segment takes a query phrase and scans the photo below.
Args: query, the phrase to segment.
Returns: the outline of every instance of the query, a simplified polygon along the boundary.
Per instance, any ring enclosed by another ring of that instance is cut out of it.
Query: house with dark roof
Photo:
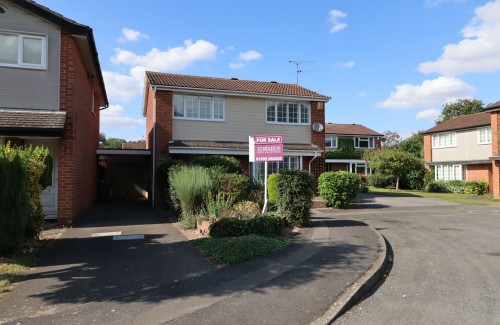
[[[57,219],[59,223],[68,225],[95,202],[98,177],[98,165],[96,153],[99,142],[99,109],[108,105],[107,97],[92,30],[91,28],[76,22],[32,1],[24,0],[0,0],[0,95],[0,143],[20,146],[41,145],[48,147],[55,161],[51,185],[47,187],[42,195],[42,204],[48,218]]]
[[[189,160],[198,155],[228,155],[238,158],[243,169],[254,178],[260,178],[264,173],[264,163],[249,163],[249,136],[265,134],[284,134],[284,161],[268,163],[268,172],[277,172],[282,169],[298,169],[310,171],[316,179],[324,170],[325,130],[325,104],[330,98],[295,84],[241,80],[234,78],[218,78],[151,72],[146,72],[143,113],[146,118],[146,148],[152,149],[154,171],[159,164],[169,159],[182,159]]]
[[[362,158],[363,150],[380,148],[383,135],[365,126],[358,124],[347,124],[327,123],[325,129],[326,171],[347,171],[363,175],[367,175],[371,174],[371,170],[367,167],[367,162]]]
[[[491,192],[493,179],[492,168],[492,163],[490,159],[492,155],[492,144],[497,135],[492,135],[492,125],[490,113],[486,112],[483,112],[474,114],[455,117],[423,132],[424,136],[424,159],[426,164],[434,168],[436,180],[483,180],[489,183]]]

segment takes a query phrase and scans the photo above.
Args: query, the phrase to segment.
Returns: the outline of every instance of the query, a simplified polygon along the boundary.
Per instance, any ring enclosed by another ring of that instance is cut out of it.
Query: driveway
[[[367,196],[373,209],[337,211],[325,215],[338,218],[350,218],[368,223],[380,231],[393,248],[394,260],[390,273],[380,288],[336,321],[336,324],[500,324],[500,206],[471,206],[453,205],[426,199],[408,199]],[[422,202],[419,207],[413,203]]]

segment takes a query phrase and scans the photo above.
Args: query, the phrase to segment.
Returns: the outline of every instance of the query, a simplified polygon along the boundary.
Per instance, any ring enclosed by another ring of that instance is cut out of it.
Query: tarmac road
[[[419,206],[401,203],[401,198],[380,198],[368,197],[362,205],[370,204],[375,209],[341,211],[331,214],[338,218],[348,217],[365,222],[379,230],[391,245],[394,253],[393,265],[389,275],[377,291],[353,307],[345,314],[336,320],[334,324],[344,325],[359,324],[500,324],[500,206],[467,206],[435,204],[431,201],[419,201],[425,205]]]

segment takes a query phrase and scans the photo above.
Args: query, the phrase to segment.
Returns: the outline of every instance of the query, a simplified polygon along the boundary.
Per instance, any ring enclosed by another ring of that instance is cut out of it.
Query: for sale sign
[[[283,149],[283,135],[254,135],[249,137],[249,162],[283,161],[284,150]]]

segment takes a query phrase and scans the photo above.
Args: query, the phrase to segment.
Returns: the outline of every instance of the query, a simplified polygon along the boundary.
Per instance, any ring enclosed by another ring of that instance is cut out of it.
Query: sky
[[[122,138],[130,141],[143,139],[145,135],[145,119],[142,114],[144,70],[202,76],[288,83],[297,83],[297,65],[289,61],[299,62],[298,84],[332,98],[326,105],[326,122],[362,124],[378,132],[396,131],[403,137],[432,127],[444,104],[459,99],[472,98],[482,100],[486,105],[500,100],[500,1],[458,0],[384,0],[380,1],[358,0],[257,0],[252,1],[230,0],[153,0],[131,1],[92,0],[80,1],[58,0],[37,0],[43,5],[93,29],[110,106],[101,112],[101,131],[108,137]]]

